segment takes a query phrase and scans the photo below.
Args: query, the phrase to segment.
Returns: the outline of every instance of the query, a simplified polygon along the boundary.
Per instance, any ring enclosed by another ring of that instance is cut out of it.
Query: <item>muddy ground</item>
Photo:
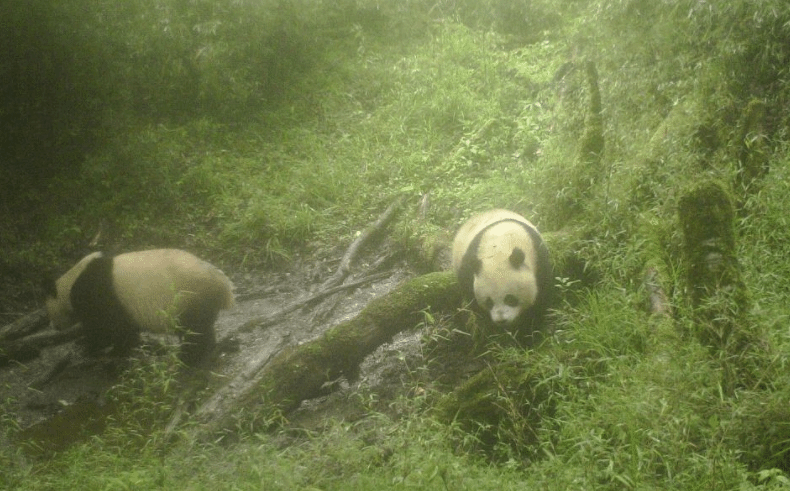
[[[195,408],[251,367],[270,359],[286,347],[316,338],[329,328],[358,314],[371,299],[387,294],[405,280],[417,274],[404,259],[392,253],[382,262],[380,248],[377,258],[361,256],[346,284],[379,272],[378,279],[355,288],[339,292],[279,317],[275,315],[284,307],[320,291],[321,285],[337,268],[340,258],[319,261],[297,260],[288,271],[238,275],[228,271],[236,286],[237,306],[221,313],[215,327],[222,350],[205,374],[205,390],[189,394],[199,398],[191,406]],[[52,449],[61,449],[72,443],[75,426],[82,428],[83,435],[101,431],[101,423],[95,429],[81,427],[88,420],[100,420],[106,416],[104,396],[108,388],[117,383],[119,374],[128,366],[128,361],[115,359],[92,359],[84,357],[73,341],[68,343],[43,349],[38,358],[0,368],[0,385],[6,422],[12,421],[24,430],[21,435],[43,440]],[[402,333],[367,357],[360,368],[359,379],[352,381],[340,380],[330,395],[305,402],[287,417],[292,425],[309,429],[320,429],[328,418],[357,419],[364,411],[357,394],[374,394],[379,408],[386,410],[394,398],[415,396],[426,377],[438,376],[444,382],[449,369],[428,361],[425,340],[430,327],[416,325],[412,331]],[[276,321],[263,327],[244,327],[252,321],[274,315]],[[467,360],[458,363],[455,369],[461,378],[472,370]],[[157,339],[153,342],[176,343],[174,339]],[[155,357],[150,351],[138,356]]]

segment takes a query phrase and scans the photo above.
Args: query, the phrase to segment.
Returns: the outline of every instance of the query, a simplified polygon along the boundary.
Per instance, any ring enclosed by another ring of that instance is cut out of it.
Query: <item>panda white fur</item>
[[[215,343],[214,324],[220,310],[230,308],[234,303],[231,283],[221,270],[185,251],[174,249],[157,249],[122,254],[113,256],[98,251],[86,256],[56,281],[47,283],[46,307],[52,324],[56,329],[65,329],[78,322],[82,324],[84,336],[82,341],[88,354],[98,354],[110,347],[118,354],[127,354],[129,350],[140,343],[140,330],[160,333],[173,332],[174,325],[179,326],[179,334],[184,333],[180,356],[186,364],[196,364],[212,351]]]
[[[534,330],[539,328],[550,301],[553,278],[548,252],[541,236],[535,226],[519,214],[503,209],[493,209],[474,216],[464,223],[458,231],[453,242],[452,253],[452,266],[461,286],[469,297],[474,297],[479,308],[488,313],[494,324],[529,335]]]

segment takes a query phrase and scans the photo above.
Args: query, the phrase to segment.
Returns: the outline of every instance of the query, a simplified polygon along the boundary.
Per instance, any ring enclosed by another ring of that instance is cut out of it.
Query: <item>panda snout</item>
[[[506,326],[512,321],[512,317],[509,312],[497,309],[491,311],[491,318],[494,323],[499,326]]]

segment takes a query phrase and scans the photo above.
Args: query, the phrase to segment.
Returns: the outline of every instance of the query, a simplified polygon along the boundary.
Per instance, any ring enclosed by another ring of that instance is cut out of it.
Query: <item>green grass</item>
[[[551,77],[548,55],[561,48],[541,46],[534,52],[507,53],[497,49],[498,37],[447,22],[432,28],[422,45],[384,47],[360,35],[356,53],[339,52],[331,70],[302,81],[292,103],[273,112],[265,112],[241,125],[230,125],[205,117],[184,123],[147,123],[131,125],[84,161],[78,182],[66,176],[49,185],[54,213],[41,240],[73,243],[92,233],[101,219],[110,220],[115,236],[111,239],[127,248],[160,243],[189,244],[218,255],[239,257],[251,266],[282,262],[309,244],[345,241],[400,194],[415,196],[431,192],[437,217],[446,223],[460,204],[465,211],[485,206],[514,204],[492,196],[528,196],[524,189],[530,184],[522,169],[532,167],[549,113],[538,105],[525,106],[523,81],[533,77],[538,84]],[[517,65],[518,77],[503,73]]]
[[[240,443],[197,443],[181,431],[167,440],[157,426],[140,426],[140,421],[167,422],[173,404],[168,371],[156,366],[129,381],[116,389],[124,407],[107,432],[44,461],[0,451],[1,484],[10,489],[402,489],[790,489],[790,414],[788,398],[790,263],[787,258],[790,161],[784,108],[789,11],[783,2],[621,2],[598,0],[567,2],[557,18],[548,1],[529,2],[551,28],[520,37],[510,14],[530,9],[527,1],[468,4],[405,2],[403,7],[358,1],[349,22],[332,29],[315,56],[316,69],[291,80],[284,98],[235,122],[226,112],[189,118],[122,117],[119,131],[87,156],[76,180],[64,172],[19,197],[35,210],[35,241],[25,235],[22,220],[2,229],[0,243],[11,271],[71,260],[103,220],[109,220],[110,244],[125,249],[169,245],[197,250],[234,271],[286,265],[298,254],[318,255],[346,243],[399,195],[410,198],[394,227],[397,242],[416,258],[420,235],[452,232],[469,213],[497,205],[525,213],[546,232],[576,234],[574,243],[561,245],[585,260],[597,281],[570,289],[552,317],[556,330],[551,349],[527,353],[491,348],[491,357],[529,362],[537,383],[549,390],[555,411],[541,422],[535,444],[507,431],[493,448],[480,445],[479,434],[436,421],[431,406],[442,395],[432,392],[391,402],[398,412],[369,407],[366,419],[328,422],[324,431],[299,434],[286,426],[272,433],[242,434]],[[759,344],[747,355],[717,359],[698,343],[684,285],[676,202],[686,189],[706,178],[728,183],[737,201],[738,254],[752,307],[747,321]],[[765,101],[770,116],[747,134],[767,134],[769,175],[746,191],[735,186],[738,160],[745,149],[743,112],[754,97]],[[606,145],[601,168],[589,169],[576,158],[589,102],[581,63],[595,60],[600,79]],[[659,319],[647,313],[644,277],[647,267],[659,269],[673,309],[673,318]],[[237,65],[242,82],[227,91],[235,112],[255,85]],[[726,374],[743,367],[752,371],[754,384],[725,391]],[[212,58],[210,96],[222,102],[222,59]],[[431,205],[426,220],[416,219],[417,200],[430,193]],[[322,16],[311,9],[300,21],[312,27]]]

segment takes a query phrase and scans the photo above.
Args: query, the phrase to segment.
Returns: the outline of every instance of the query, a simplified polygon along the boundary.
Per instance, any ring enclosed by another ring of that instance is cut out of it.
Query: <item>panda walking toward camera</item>
[[[494,209],[475,215],[463,224],[456,234],[452,248],[452,266],[461,286],[469,297],[474,297],[479,308],[488,313],[492,322],[513,332],[528,336],[540,327],[550,299],[553,282],[553,276],[548,251],[539,232],[533,224],[519,214],[503,209]]]
[[[141,341],[139,332],[177,333],[182,340],[181,359],[190,366],[201,362],[211,353],[215,344],[214,324],[220,310],[230,308],[234,303],[231,283],[221,270],[185,251],[174,249],[157,249],[122,254],[114,256],[99,252],[86,256],[56,281],[49,281],[46,286],[46,307],[53,327],[62,331],[80,321],[83,328],[83,343],[88,354],[96,356],[112,346],[114,353],[125,355]]]

